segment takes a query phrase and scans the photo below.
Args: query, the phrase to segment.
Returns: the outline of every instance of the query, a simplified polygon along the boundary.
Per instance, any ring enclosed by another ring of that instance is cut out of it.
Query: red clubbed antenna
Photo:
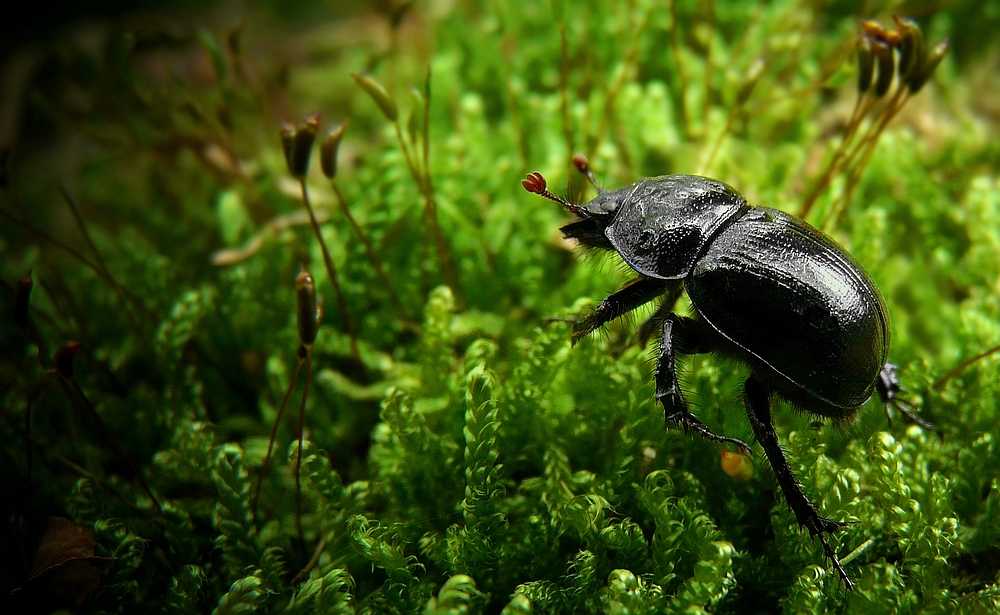
[[[583,154],[577,153],[572,158],[572,162],[577,171],[584,175],[591,185],[600,193],[601,189],[597,182],[587,159]]]
[[[547,190],[547,183],[544,177],[537,171],[528,174],[522,182],[523,188],[527,191],[533,193],[560,204],[567,208],[571,213],[583,217],[583,211],[579,206],[572,204],[565,200],[556,196]]]

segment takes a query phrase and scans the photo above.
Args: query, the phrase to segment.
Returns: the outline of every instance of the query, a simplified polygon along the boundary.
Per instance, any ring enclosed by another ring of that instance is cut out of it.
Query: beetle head
[[[611,191],[602,191],[593,199],[585,204],[576,206],[576,214],[582,219],[560,228],[565,238],[575,240],[585,247],[594,249],[611,250],[615,249],[607,234],[606,230],[612,223],[621,205],[626,202],[634,185],[621,190]]]
[[[583,205],[576,205],[556,196],[547,190],[547,182],[539,172],[531,172],[522,182],[522,186],[528,191],[563,205],[570,212],[579,217],[579,221],[564,226],[561,230],[566,238],[575,239],[588,248],[613,249],[604,232],[613,219],[615,213],[623,199],[623,191],[608,192],[600,190],[583,156],[578,155],[572,160],[576,166],[599,191],[599,196]]]
[[[718,231],[743,215],[750,207],[741,195],[723,182],[703,177],[688,175],[670,175],[647,178],[613,193],[602,195],[605,199],[617,198],[619,202],[616,213],[604,229],[604,233],[615,251],[634,269],[644,276],[661,279],[680,279],[688,276],[699,256]],[[614,203],[600,205],[606,208]]]

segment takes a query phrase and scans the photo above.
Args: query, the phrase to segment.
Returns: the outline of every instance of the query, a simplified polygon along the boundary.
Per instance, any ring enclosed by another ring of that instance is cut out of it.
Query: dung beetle
[[[896,396],[900,388],[894,365],[886,361],[890,343],[889,318],[884,300],[868,274],[837,242],[802,220],[776,209],[752,206],[736,190],[721,181],[693,175],[672,175],[647,178],[619,190],[601,191],[582,155],[573,161],[599,192],[596,198],[580,206],[549,193],[541,173],[532,173],[521,183],[526,190],[562,204],[579,219],[561,228],[563,235],[589,249],[615,251],[639,276],[574,323],[572,339],[574,343],[608,322],[662,296],[660,307],[640,330],[640,339],[660,327],[660,346],[655,373],[655,396],[664,408],[666,422],[715,442],[732,444],[749,456],[750,448],[741,440],[717,435],[690,412],[677,380],[676,356],[712,352],[736,360],[750,369],[742,391],[746,414],[798,524],[820,540],[826,556],[850,590],[854,586],[825,536],[846,525],[821,516],[796,480],[781,449],[771,418],[771,398],[778,396],[808,413],[850,422],[875,391],[879,394],[888,415],[892,405],[928,429],[933,427],[915,415],[908,403]],[[674,314],[674,304],[685,289],[694,309],[691,317]]]

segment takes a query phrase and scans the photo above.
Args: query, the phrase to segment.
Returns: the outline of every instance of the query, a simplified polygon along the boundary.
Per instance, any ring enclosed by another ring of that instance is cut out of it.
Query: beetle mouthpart
[[[538,195],[560,204],[567,208],[570,212],[581,217],[585,217],[581,208],[567,201],[556,196],[547,190],[547,182],[540,173],[536,171],[528,174],[522,182],[522,187],[527,191]]]

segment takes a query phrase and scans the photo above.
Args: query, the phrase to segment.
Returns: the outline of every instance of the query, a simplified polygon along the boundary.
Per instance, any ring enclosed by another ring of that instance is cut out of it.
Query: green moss
[[[0,596],[25,583],[48,516],[63,516],[94,533],[96,556],[112,557],[81,611],[349,613],[991,612],[1000,607],[1000,477],[998,357],[992,355],[941,381],[954,366],[1000,342],[1000,207],[996,126],[984,119],[994,101],[996,42],[967,40],[980,18],[963,5],[920,20],[928,41],[958,35],[962,48],[885,130],[856,182],[839,173],[817,199],[810,221],[820,225],[850,195],[833,233],[864,265],[885,295],[893,323],[892,351],[907,393],[944,437],[886,418],[873,400],[855,425],[822,424],[782,404],[774,410],[777,430],[794,473],[822,514],[849,524],[830,540],[858,588],[849,594],[788,508],[758,446],[755,473],[744,485],[721,471],[717,447],[666,429],[652,390],[653,351],[626,344],[636,321],[618,322],[572,348],[565,322],[630,279],[628,269],[611,258],[582,259],[557,236],[565,213],[521,190],[519,179],[536,168],[574,195],[586,195],[568,160],[582,150],[607,188],[667,172],[705,173],[734,185],[753,202],[797,212],[836,148],[854,102],[855,17],[856,3],[838,3],[821,15],[799,2],[782,1],[751,9],[742,2],[562,6],[562,25],[547,4],[414,5],[390,38],[380,36],[392,18],[373,9],[350,21],[297,22],[275,32],[263,4],[239,33],[198,25],[139,31],[137,40],[112,36],[99,53],[62,38],[31,79],[23,132],[0,193],[0,309],[0,384],[5,567]],[[403,318],[317,167],[307,180],[358,336],[359,364],[315,239],[280,151],[279,119],[299,121],[298,111],[322,111],[325,125],[351,119],[339,153],[338,185],[403,303]],[[257,512],[251,502],[274,420],[297,361],[294,280],[301,263],[314,274],[325,314],[315,345],[298,500],[294,475],[300,383],[293,388],[275,455],[264,478]],[[747,440],[751,434],[738,393],[746,371],[713,356],[687,358],[682,379],[693,409],[714,431]],[[74,368],[81,388],[152,488],[158,508],[74,398],[49,375],[54,350],[71,339],[84,344]],[[384,84],[399,109],[399,131],[349,75],[367,71]],[[35,279],[28,331],[13,322],[14,285],[31,268]],[[78,204],[92,247],[56,187],[62,183]],[[213,265],[213,255],[251,245],[241,261]],[[758,57],[766,63],[749,97],[742,98]],[[32,408],[31,481],[24,412]]]

